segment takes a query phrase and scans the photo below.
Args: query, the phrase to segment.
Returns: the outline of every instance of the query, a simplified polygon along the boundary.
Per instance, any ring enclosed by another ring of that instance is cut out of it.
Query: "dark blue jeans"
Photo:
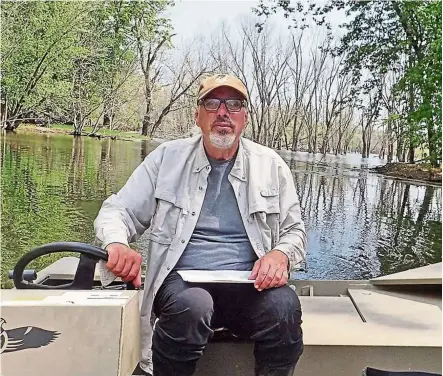
[[[297,293],[287,286],[265,290],[258,292],[252,284],[197,284],[184,282],[177,272],[173,271],[165,280],[154,299],[154,312],[158,319],[154,330],[152,347],[154,376],[189,376],[194,373],[197,362],[213,333],[213,328],[223,327],[228,329],[234,334],[251,339],[254,343],[254,353],[257,364],[272,367],[289,367],[295,365],[303,351],[303,345],[301,325],[301,308]]]

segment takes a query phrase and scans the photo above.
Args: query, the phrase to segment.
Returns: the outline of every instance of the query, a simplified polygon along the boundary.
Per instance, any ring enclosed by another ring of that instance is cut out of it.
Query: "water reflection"
[[[322,279],[333,279],[348,278],[363,279],[386,274],[441,261],[441,188],[432,186],[420,186],[384,178],[370,173],[366,168],[352,174],[336,175],[318,169],[312,165],[293,160],[289,162],[294,172],[294,176],[308,233],[309,254],[307,278]]]
[[[441,261],[441,187],[414,185],[384,178],[368,172],[367,168],[360,169],[361,165],[370,166],[380,162],[374,158],[363,161],[354,156],[329,157],[325,160],[300,153],[281,153],[293,172],[308,233],[308,273],[298,274],[296,278],[335,279],[343,278],[362,279]],[[79,138],[64,135],[8,134],[2,141],[1,163],[2,169],[2,277],[18,258],[29,249],[53,241],[93,241],[93,221],[103,200],[122,186],[135,168],[158,144],[151,142],[133,142]],[[142,238],[136,246],[143,251],[147,246]]]

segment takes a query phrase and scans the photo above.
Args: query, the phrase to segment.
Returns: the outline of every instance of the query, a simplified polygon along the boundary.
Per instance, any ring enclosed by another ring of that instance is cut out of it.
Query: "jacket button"
[[[185,243],[185,240],[183,239],[182,238],[181,243]]]
[[[202,190],[203,189],[202,186],[199,186],[199,190]]]
[[[190,214],[193,216],[195,216],[196,213],[194,211]]]
[[[171,268],[169,266],[165,269],[170,270]]]
[[[211,167],[207,166],[206,169],[209,170],[209,168]]]

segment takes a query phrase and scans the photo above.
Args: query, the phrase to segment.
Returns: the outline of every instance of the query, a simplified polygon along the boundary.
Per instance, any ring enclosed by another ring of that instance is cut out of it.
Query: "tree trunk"
[[[385,146],[383,142],[379,152],[379,159],[384,159],[385,155]]]
[[[408,157],[408,162],[412,164],[415,162],[415,149],[411,142],[409,146]]]
[[[151,91],[149,87],[147,85],[146,90],[146,110],[142,123],[142,130],[141,134],[144,136],[148,136],[148,131],[150,127],[151,119]]]
[[[151,120],[152,104],[152,90],[150,82],[150,76],[149,67],[146,67],[146,70],[144,74],[145,78],[145,90],[146,108],[142,123],[142,130],[141,134],[144,136],[148,136],[148,131],[150,127]]]
[[[113,111],[106,111],[103,116],[103,120],[102,125],[103,128],[107,128],[111,129],[112,128],[112,124],[114,116],[115,115],[111,112]]]
[[[439,167],[439,159],[442,158],[437,155],[437,149],[435,144],[437,140],[435,140],[435,136],[433,127],[433,123],[429,120],[428,119],[427,124],[428,144],[430,161],[433,168],[434,167]]]
[[[160,125],[163,119],[169,112],[172,106],[173,105],[167,105],[162,111],[159,117],[155,123],[151,128],[149,136],[152,138],[153,135],[157,129]]]
[[[342,143],[343,135],[341,132],[338,137],[338,141],[335,149],[335,155],[338,155],[341,151],[342,147]]]
[[[399,138],[397,141],[397,150],[396,152],[397,158],[399,162],[404,162],[404,159],[402,158],[403,154],[403,140]]]
[[[78,112],[75,116],[74,121],[74,130],[73,135],[76,136],[80,136],[83,129],[84,123],[84,119],[82,119],[82,117]]]
[[[365,129],[363,129],[362,136],[362,157],[364,158],[368,158],[369,156],[368,144],[367,135],[367,130]]]
[[[404,162],[406,161],[406,148],[403,148],[402,153],[401,161]]]
[[[3,103],[0,100],[0,120],[1,128],[6,128],[6,120],[8,117],[8,113],[7,102],[5,98]]]
[[[387,159],[388,163],[391,163],[393,159],[393,149],[392,130],[392,125],[391,121],[388,121],[387,130]]]
[[[7,123],[6,124],[4,128],[7,131],[15,131],[17,127],[19,122],[16,120],[9,120],[5,122]]]
[[[146,136],[148,135],[148,131],[150,122],[150,113],[149,115],[148,113],[144,115],[142,123],[142,130],[141,134],[144,136]]]
[[[298,139],[298,135],[297,130],[298,132],[297,126],[297,122],[298,118],[297,113],[294,117],[293,124],[293,129],[292,146],[291,144],[292,151],[295,151],[297,147]]]
[[[389,163],[391,163],[393,159],[393,144],[391,140],[389,140],[388,143],[387,161]]]

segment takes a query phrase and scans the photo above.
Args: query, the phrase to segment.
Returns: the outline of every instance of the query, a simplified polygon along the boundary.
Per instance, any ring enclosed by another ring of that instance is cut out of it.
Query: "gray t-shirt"
[[[201,212],[194,231],[184,252],[175,267],[176,270],[192,269],[217,270],[252,270],[253,265],[257,258],[246,233],[233,189],[228,179],[229,174],[236,158],[226,161],[220,161],[209,159],[212,168],[208,178],[208,185]]]

